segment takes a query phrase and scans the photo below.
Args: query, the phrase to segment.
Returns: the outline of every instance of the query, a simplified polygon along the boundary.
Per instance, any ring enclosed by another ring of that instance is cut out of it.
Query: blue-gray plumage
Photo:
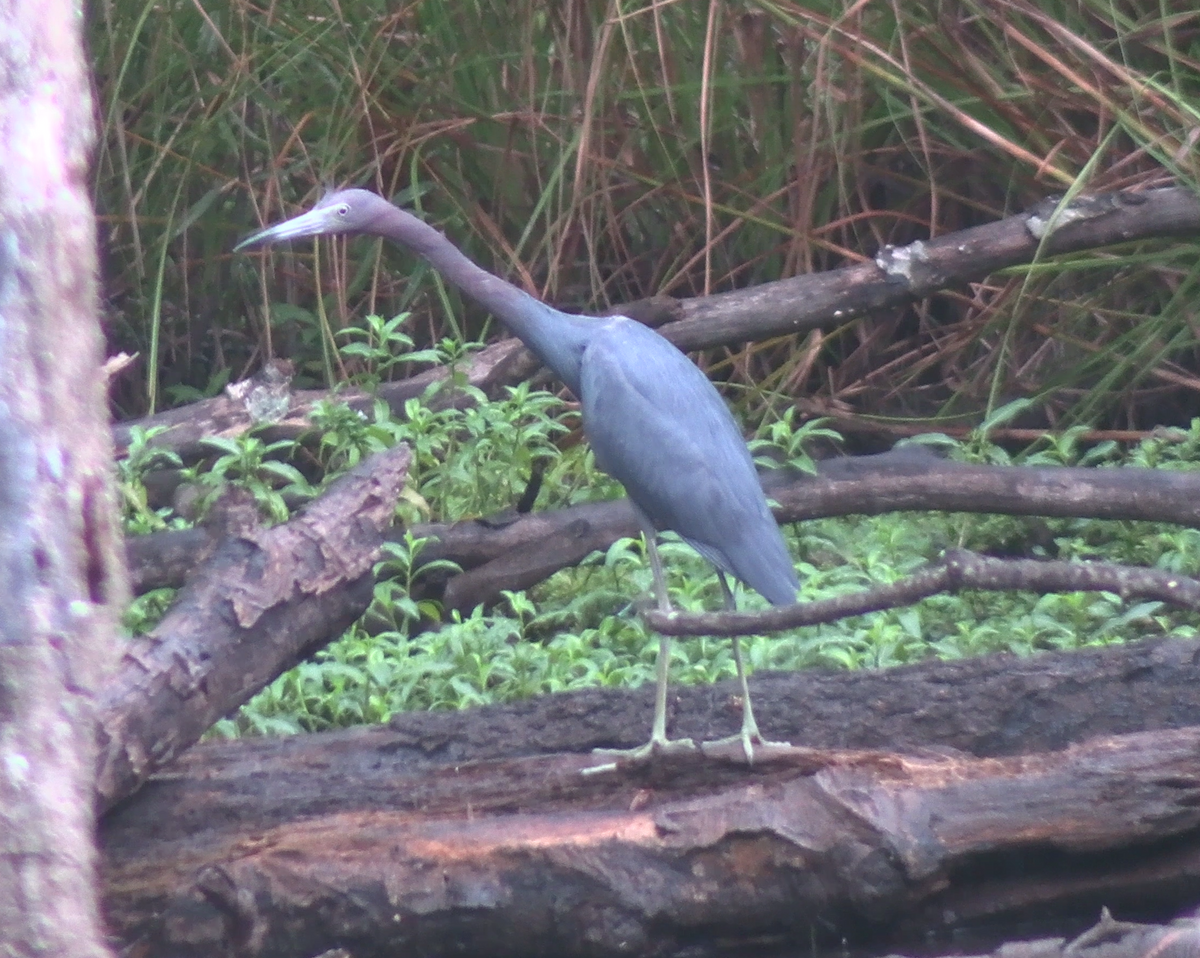
[[[352,189],[330,194],[310,211],[246,238],[236,248],[308,236],[359,233],[389,238],[428,260],[448,280],[495,315],[547,365],[580,400],[585,432],[600,466],[623,484],[645,530],[659,607],[669,609],[655,539],[655,530],[673,530],[717,568],[728,606],[732,600],[722,573],[734,575],[777,605],[796,601],[797,576],[777,525],[767,505],[750,453],[734,418],[711,382],[687,357],[661,335],[626,317],[587,317],[557,311],[474,264],[434,228],[369,191]],[[669,743],[665,735],[665,713],[668,642],[660,640],[655,718],[650,744],[638,754],[673,747],[693,747],[690,742]],[[738,737],[750,761],[754,743],[764,744],[753,716],[737,638],[733,648],[743,694],[743,730]]]
[[[622,317],[606,320],[585,349],[581,366],[580,396],[585,431],[601,468],[622,482],[632,501],[654,528],[674,530],[717,568],[738,578],[778,605],[796,601],[797,577],[775,521],[767,505],[750,453],[733,417],[708,378],[687,357],[657,333],[632,320]]]

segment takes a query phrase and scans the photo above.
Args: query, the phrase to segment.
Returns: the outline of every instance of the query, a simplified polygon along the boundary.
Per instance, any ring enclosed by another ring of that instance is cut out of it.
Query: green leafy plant
[[[429,544],[429,539],[415,537],[407,530],[400,541],[386,541],[382,547],[383,558],[375,565],[376,582],[372,607],[367,614],[367,619],[386,622],[391,631],[407,636],[411,628],[421,621],[439,622],[442,616],[440,604],[431,599],[419,600],[413,597],[418,579],[432,576],[456,574],[462,570],[454,563],[447,560],[421,560],[421,554]]]
[[[352,326],[339,330],[337,335],[348,339],[338,349],[343,360],[357,365],[359,371],[351,376],[351,382],[369,390],[388,380],[393,369],[403,364],[441,363],[444,358],[443,351],[438,348],[415,350],[412,338],[403,331],[402,326],[409,318],[410,313],[401,313],[388,320],[374,313],[365,317],[362,327]]]
[[[789,467],[808,474],[816,474],[816,465],[808,451],[809,446],[817,440],[840,444],[842,440],[841,434],[825,425],[830,421],[824,418],[808,420],[797,426],[795,422],[796,407],[788,407],[781,418],[765,422],[760,429],[757,438],[750,441],[749,446],[757,464],[767,468]]]
[[[175,451],[154,444],[154,439],[165,431],[165,427],[145,428],[136,426],[131,429],[129,446],[124,457],[118,460],[118,488],[122,498],[124,523],[128,534],[142,534],[169,528],[171,511],[167,508],[151,509],[148,502],[148,493],[145,483],[146,474],[159,468],[182,468],[182,461]]]
[[[122,623],[126,631],[133,636],[139,636],[153,630],[174,600],[176,589],[161,588],[149,591],[134,598],[123,617]]]
[[[293,440],[283,440],[267,443],[250,431],[234,438],[207,437],[201,441],[205,447],[219,454],[203,471],[190,470],[200,484],[211,489],[214,496],[226,483],[234,483],[249,491],[262,510],[276,522],[286,521],[290,512],[285,496],[307,499],[315,492],[302,473],[292,465],[272,457],[291,452],[295,445]]]

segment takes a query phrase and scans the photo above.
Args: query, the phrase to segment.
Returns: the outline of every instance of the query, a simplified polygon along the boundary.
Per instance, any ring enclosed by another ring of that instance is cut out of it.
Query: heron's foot
[[[647,764],[659,757],[697,753],[702,749],[691,738],[669,739],[664,737],[652,739],[640,747],[629,749],[618,749],[596,748],[591,754],[602,761],[598,764],[583,769],[581,774],[590,775],[612,772],[620,768]]]
[[[699,748],[706,757],[744,760],[747,765],[753,765],[756,761],[790,753],[793,747],[790,742],[765,740],[757,730],[743,729],[740,733],[721,739],[701,742]]]

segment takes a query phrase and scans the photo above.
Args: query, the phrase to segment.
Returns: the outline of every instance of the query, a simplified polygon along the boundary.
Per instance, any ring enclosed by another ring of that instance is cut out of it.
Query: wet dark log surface
[[[938,934],[1053,919],[1073,933],[1093,923],[1101,905],[1167,914],[1200,898],[1200,727],[1200,664],[1200,642],[1161,641],[1020,660],[1005,656],[857,674],[823,672],[764,676],[754,684],[763,727],[805,746],[753,768],[687,756],[647,768],[583,777],[591,746],[636,744],[649,721],[649,690],[571,693],[501,708],[397,717],[391,728],[198,746],[104,819],[107,906],[115,930],[142,955],[315,954],[340,944],[357,956],[404,953],[505,955],[720,954],[755,949],[837,954],[843,938],[877,956]],[[700,736],[729,733],[737,720],[731,685],[677,690],[673,732]]]
[[[1053,937],[1009,942],[985,954],[957,953],[963,958],[1196,958],[1200,953],[1200,914],[1185,915],[1167,925],[1141,923],[1117,920],[1105,909],[1099,921],[1073,938]]]

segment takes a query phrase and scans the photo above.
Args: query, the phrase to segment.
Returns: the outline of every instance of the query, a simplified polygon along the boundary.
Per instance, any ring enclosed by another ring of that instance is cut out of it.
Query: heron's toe
[[[702,742],[699,747],[706,757],[719,758],[735,761],[743,761],[748,765],[753,765],[757,761],[790,753],[793,747],[788,741],[774,741],[763,739],[760,735],[743,730],[742,732],[722,739]]]
[[[660,738],[651,740],[640,747],[629,749],[615,749],[599,748],[592,751],[593,756],[602,760],[597,764],[584,769],[581,774],[587,775],[600,774],[649,763],[658,757],[662,757],[697,753],[702,749],[691,738],[673,739]]]

